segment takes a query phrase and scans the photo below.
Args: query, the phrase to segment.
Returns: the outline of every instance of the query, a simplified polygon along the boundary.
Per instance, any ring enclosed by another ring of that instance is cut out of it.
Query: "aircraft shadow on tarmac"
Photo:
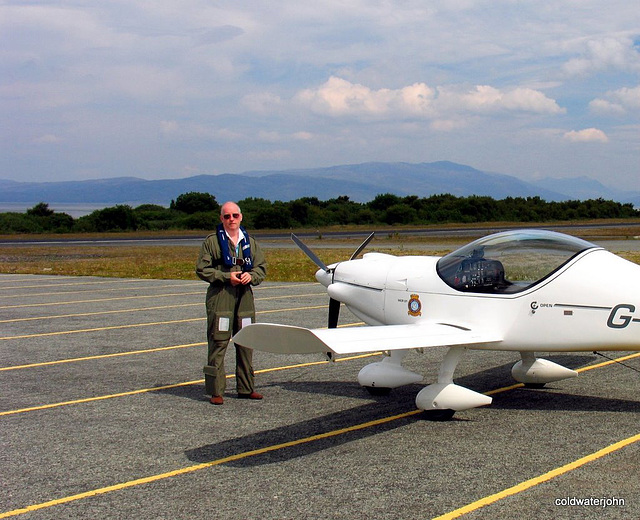
[[[415,409],[411,400],[401,399],[402,403],[395,400],[391,403],[383,404],[376,402],[293,424],[221,442],[205,445],[185,452],[186,457],[191,461],[197,463],[207,463],[240,453],[253,452],[261,449],[292,442],[333,431],[391,416],[409,412]],[[511,409],[555,411],[625,412],[640,413],[640,404],[635,401],[566,394],[550,394],[540,390],[530,391],[511,392],[508,398],[494,400],[492,407],[495,411]],[[420,413],[396,420],[324,438],[320,438],[307,442],[227,462],[223,465],[235,467],[252,467],[281,462],[313,454],[328,449],[396,429],[421,420]],[[474,420],[455,419],[445,423],[427,423],[434,434],[440,435],[448,429],[454,428],[455,423],[468,423]]]
[[[299,440],[383,418],[408,412],[415,409],[412,401],[402,403],[393,402],[391,406],[382,406],[376,402],[289,425],[217,443],[205,445],[185,452],[188,459],[197,463],[205,463],[241,453],[253,451]],[[354,441],[396,429],[419,420],[416,416],[412,415],[404,418],[324,438],[319,438],[311,441],[224,463],[225,466],[242,467],[253,467],[285,461],[305,456]]]
[[[245,452],[249,452],[310,437],[391,416],[415,411],[414,398],[423,385],[419,384],[397,388],[388,396],[371,396],[354,382],[343,383],[332,381],[310,382],[296,381],[271,384],[291,392],[368,399],[369,403],[327,415],[274,429],[189,450],[185,454],[189,460],[199,463],[209,462]],[[543,390],[522,388],[513,390],[503,395],[498,394],[491,406],[498,414],[500,410],[557,411],[580,412],[618,412],[635,413],[640,412],[640,402],[633,400],[615,399],[556,392],[551,384]],[[423,416],[416,414],[389,422],[325,438],[319,439],[224,463],[236,467],[250,467],[264,465],[300,457],[398,428],[420,420]],[[496,388],[513,384],[509,371],[511,363],[463,377],[459,381],[466,381],[478,388]],[[589,364],[594,358],[590,355],[550,356],[568,367],[575,368]],[[474,422],[472,418],[463,419],[455,417],[448,423],[431,423],[434,432],[453,427],[452,423]]]
[[[527,410],[550,411],[577,412],[587,411],[592,412],[609,412],[640,413],[640,402],[632,400],[573,394],[554,390],[553,386],[548,385],[543,389],[518,389],[510,393],[508,398],[497,396],[491,405],[491,409],[502,410]]]

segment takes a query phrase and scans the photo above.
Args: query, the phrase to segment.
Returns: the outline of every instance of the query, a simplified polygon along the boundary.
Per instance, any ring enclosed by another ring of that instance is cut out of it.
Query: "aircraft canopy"
[[[583,251],[600,247],[584,240],[556,232],[532,229],[508,231],[487,236],[470,243],[440,259],[437,264],[437,272],[446,283],[455,289],[463,292],[515,294],[538,284]]]

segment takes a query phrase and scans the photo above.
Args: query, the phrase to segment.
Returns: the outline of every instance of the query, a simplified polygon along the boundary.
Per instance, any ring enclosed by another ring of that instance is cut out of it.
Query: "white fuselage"
[[[344,303],[355,315],[370,325],[390,325],[415,323],[421,320],[447,324],[476,331],[501,331],[503,342],[489,346],[478,345],[470,347],[520,351],[540,351],[640,350],[640,267],[602,249],[590,249],[579,254],[565,265],[535,285],[516,294],[485,294],[458,291],[443,281],[435,269],[439,257],[421,256],[398,257],[376,253],[365,254],[362,259],[343,262],[332,266],[332,274],[319,270],[316,278],[328,288],[329,296]]]

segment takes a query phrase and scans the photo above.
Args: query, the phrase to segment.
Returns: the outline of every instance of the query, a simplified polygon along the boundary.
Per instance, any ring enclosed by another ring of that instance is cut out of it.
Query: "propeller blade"
[[[328,329],[336,328],[338,323],[341,302],[332,298],[329,300]]]
[[[372,232],[365,240],[356,250],[351,256],[350,259],[351,260],[355,259],[369,243],[374,237],[375,233],[376,232]]]
[[[323,270],[328,273],[330,270],[303,242],[294,234],[292,233],[291,236],[292,239],[298,246],[317,266]]]

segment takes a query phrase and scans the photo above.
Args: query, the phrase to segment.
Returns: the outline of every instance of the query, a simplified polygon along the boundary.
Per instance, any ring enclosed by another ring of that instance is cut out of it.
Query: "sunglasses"
[[[223,217],[225,220],[229,220],[232,216],[234,218],[232,219],[237,219],[241,216],[240,215],[239,213],[235,213],[231,214],[224,214]]]

